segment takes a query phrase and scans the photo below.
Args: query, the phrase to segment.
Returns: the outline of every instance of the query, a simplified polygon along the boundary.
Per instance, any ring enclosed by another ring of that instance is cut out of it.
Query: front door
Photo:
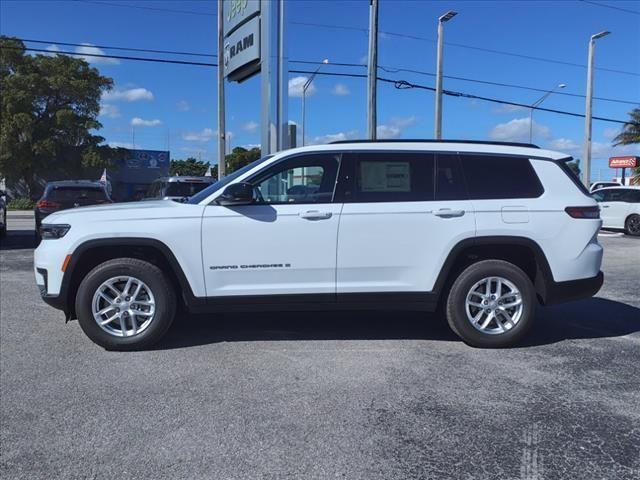
[[[624,223],[631,205],[626,202],[626,189],[613,189],[605,189],[595,193],[594,196],[600,203],[601,217],[603,221],[603,227],[616,228],[624,228]]]
[[[332,203],[340,159],[340,155],[320,153],[289,157],[246,180],[255,187],[255,204],[230,207],[213,204],[206,207],[203,217],[202,244],[207,297],[279,295],[293,295],[312,294],[322,294],[332,301],[335,291],[336,246],[341,204]]]

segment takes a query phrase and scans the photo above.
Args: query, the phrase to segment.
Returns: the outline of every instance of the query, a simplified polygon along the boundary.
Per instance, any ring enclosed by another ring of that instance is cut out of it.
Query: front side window
[[[472,154],[461,154],[461,161],[469,193],[469,199],[498,199],[521,198],[536,198],[542,195],[544,190],[529,160],[524,157],[499,156]]]
[[[592,194],[592,198],[598,202],[603,202],[604,200],[604,193],[602,192],[596,192]]]
[[[433,200],[433,184],[434,166],[433,155],[417,152],[373,152],[371,153],[360,153],[352,157],[355,161],[354,169],[355,185],[349,201],[356,202],[390,202],[429,201]]]
[[[626,201],[625,196],[626,198],[626,191],[622,189],[608,189],[603,191],[604,197],[604,201],[609,202],[622,202]]]
[[[248,181],[256,188],[256,195],[258,203],[275,204],[318,203],[328,203],[332,201],[339,166],[340,156],[336,154],[312,154],[287,159],[270,168],[265,173],[261,173]]]

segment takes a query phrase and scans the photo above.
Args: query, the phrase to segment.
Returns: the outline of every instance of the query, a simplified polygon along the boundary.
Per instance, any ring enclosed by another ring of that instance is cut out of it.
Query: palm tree
[[[635,108],[629,113],[630,119],[624,125],[621,133],[614,138],[613,143],[614,146],[635,144],[640,143],[640,108]],[[634,171],[635,176],[640,176],[640,166],[637,166]]]

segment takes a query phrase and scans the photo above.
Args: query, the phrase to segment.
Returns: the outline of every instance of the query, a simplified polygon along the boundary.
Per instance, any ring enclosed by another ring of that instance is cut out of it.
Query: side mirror
[[[221,196],[216,199],[216,203],[223,206],[244,205],[252,204],[254,200],[254,189],[252,185],[244,182],[232,184],[226,187]]]

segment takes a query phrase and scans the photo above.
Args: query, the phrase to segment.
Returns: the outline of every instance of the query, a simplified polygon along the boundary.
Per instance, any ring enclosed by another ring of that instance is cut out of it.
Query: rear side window
[[[435,197],[436,200],[466,200],[468,197],[464,178],[459,158],[457,154],[438,154],[436,162]]]
[[[470,199],[496,199],[519,198],[537,198],[545,192],[529,160],[524,157],[477,155],[461,154],[461,160]]]
[[[355,158],[355,167],[354,171],[355,185],[351,201],[356,202],[390,202],[429,201],[433,200],[434,172],[434,165],[433,154],[429,154],[417,152],[368,152],[358,154],[349,158]]]

